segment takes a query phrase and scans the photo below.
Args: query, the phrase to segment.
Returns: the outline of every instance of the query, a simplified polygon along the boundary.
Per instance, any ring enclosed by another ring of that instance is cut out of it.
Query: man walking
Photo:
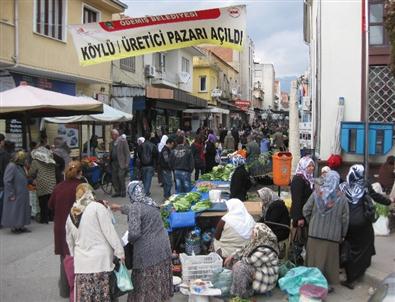
[[[185,136],[178,136],[176,139],[177,146],[171,153],[170,159],[171,167],[175,170],[176,189],[176,193],[188,193],[191,189],[191,174],[194,168],[194,161],[192,153],[189,147],[185,145]]]
[[[128,144],[125,135],[120,136],[118,130],[114,129],[111,132],[112,141],[110,145],[110,158],[112,173],[112,180],[114,191],[113,197],[126,197],[126,192],[125,179],[127,172],[129,168],[130,156],[130,152]]]
[[[168,138],[165,145],[162,149],[160,155],[160,164],[162,176],[163,189],[164,193],[164,198],[166,199],[171,196],[171,191],[173,179],[172,170],[171,171],[170,161],[171,151],[174,147],[175,142],[173,138]]]
[[[142,144],[138,146],[137,151],[140,160],[142,172],[142,179],[144,186],[145,194],[150,197],[150,191],[152,179],[153,175],[154,177],[155,167],[154,169],[158,156],[158,150],[156,146],[150,140],[150,134],[148,131],[145,135],[145,140]]]

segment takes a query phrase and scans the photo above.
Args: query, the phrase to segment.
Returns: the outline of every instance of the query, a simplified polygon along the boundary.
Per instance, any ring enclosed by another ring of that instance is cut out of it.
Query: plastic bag
[[[326,279],[318,268],[312,268],[301,266],[292,269],[283,277],[278,280],[278,282],[280,289],[288,294],[289,302],[299,302],[299,292],[301,287],[306,284],[310,284],[326,288],[328,288],[328,284]]]
[[[389,225],[389,217],[379,216],[378,220],[374,223],[373,222],[374,233],[375,235],[382,236],[388,236],[390,232]]]
[[[284,277],[288,272],[290,270],[296,267],[291,261],[287,260],[287,261],[281,264],[279,268],[279,278]]]
[[[133,286],[131,278],[126,267],[123,263],[121,263],[117,272],[115,269],[115,273],[117,280],[117,287],[123,292],[125,292],[133,290]]]
[[[230,290],[232,283],[232,270],[222,268],[218,270],[215,270],[211,279],[213,286],[214,287],[221,290],[221,296],[227,296],[230,294]]]

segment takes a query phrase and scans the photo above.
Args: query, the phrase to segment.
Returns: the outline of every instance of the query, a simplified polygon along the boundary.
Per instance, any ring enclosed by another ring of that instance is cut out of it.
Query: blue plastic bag
[[[191,211],[186,211],[188,212],[172,212],[169,217],[170,228],[172,229],[172,230],[181,228],[194,227],[196,224],[196,217],[195,212]]]
[[[120,291],[125,292],[127,292],[133,290],[133,286],[132,281],[129,275],[128,271],[126,267],[123,263],[121,263],[118,271],[115,271],[115,273],[117,280],[117,285]]]
[[[289,270],[287,274],[283,277],[278,280],[278,282],[280,289],[288,294],[289,302],[299,302],[299,292],[301,287],[306,284],[311,284],[322,287],[328,288],[328,284],[326,279],[318,268],[313,268],[301,266]]]

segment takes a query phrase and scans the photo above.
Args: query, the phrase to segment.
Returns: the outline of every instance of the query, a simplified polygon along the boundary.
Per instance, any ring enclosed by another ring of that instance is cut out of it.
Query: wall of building
[[[144,87],[145,86],[144,63],[144,56],[139,56],[135,57],[135,72],[131,72],[120,68],[120,60],[113,61],[112,64],[112,79],[113,83],[118,83],[122,82],[123,84],[136,85]]]
[[[208,67],[194,67],[193,72],[193,92],[192,94],[196,96],[204,99],[207,100],[210,105],[214,105],[214,106],[218,103],[211,96],[211,94],[212,90],[216,88],[218,82],[217,73],[207,66]],[[200,85],[200,77],[202,76],[206,76],[206,82],[207,90],[208,91],[204,92],[199,91]]]
[[[275,74],[274,65],[272,64],[262,64],[263,78],[264,102],[264,108],[268,110],[269,106],[273,108],[274,96],[274,88]]]
[[[254,46],[252,41],[249,37],[245,42],[243,51],[240,54],[240,77],[241,95],[241,99],[246,100],[252,100],[253,78],[254,66],[253,62],[254,54]]]

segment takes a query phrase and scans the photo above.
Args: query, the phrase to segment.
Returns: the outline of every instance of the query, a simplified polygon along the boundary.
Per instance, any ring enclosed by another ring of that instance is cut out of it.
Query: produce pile
[[[200,201],[202,195],[198,192],[190,192],[186,194],[172,195],[165,203],[165,204],[161,209],[161,215],[165,228],[169,228],[169,217],[172,212],[185,212],[191,210],[196,212],[205,210],[211,208],[212,204],[208,199]]]
[[[196,184],[197,190],[197,191],[202,193],[209,192],[211,190],[216,188],[216,185],[208,181],[204,181]]]
[[[212,172],[204,174],[200,177],[200,180],[211,181],[230,181],[231,176],[234,170],[235,170],[235,166],[231,164],[227,164],[226,166],[220,165],[213,167],[213,168]]]

